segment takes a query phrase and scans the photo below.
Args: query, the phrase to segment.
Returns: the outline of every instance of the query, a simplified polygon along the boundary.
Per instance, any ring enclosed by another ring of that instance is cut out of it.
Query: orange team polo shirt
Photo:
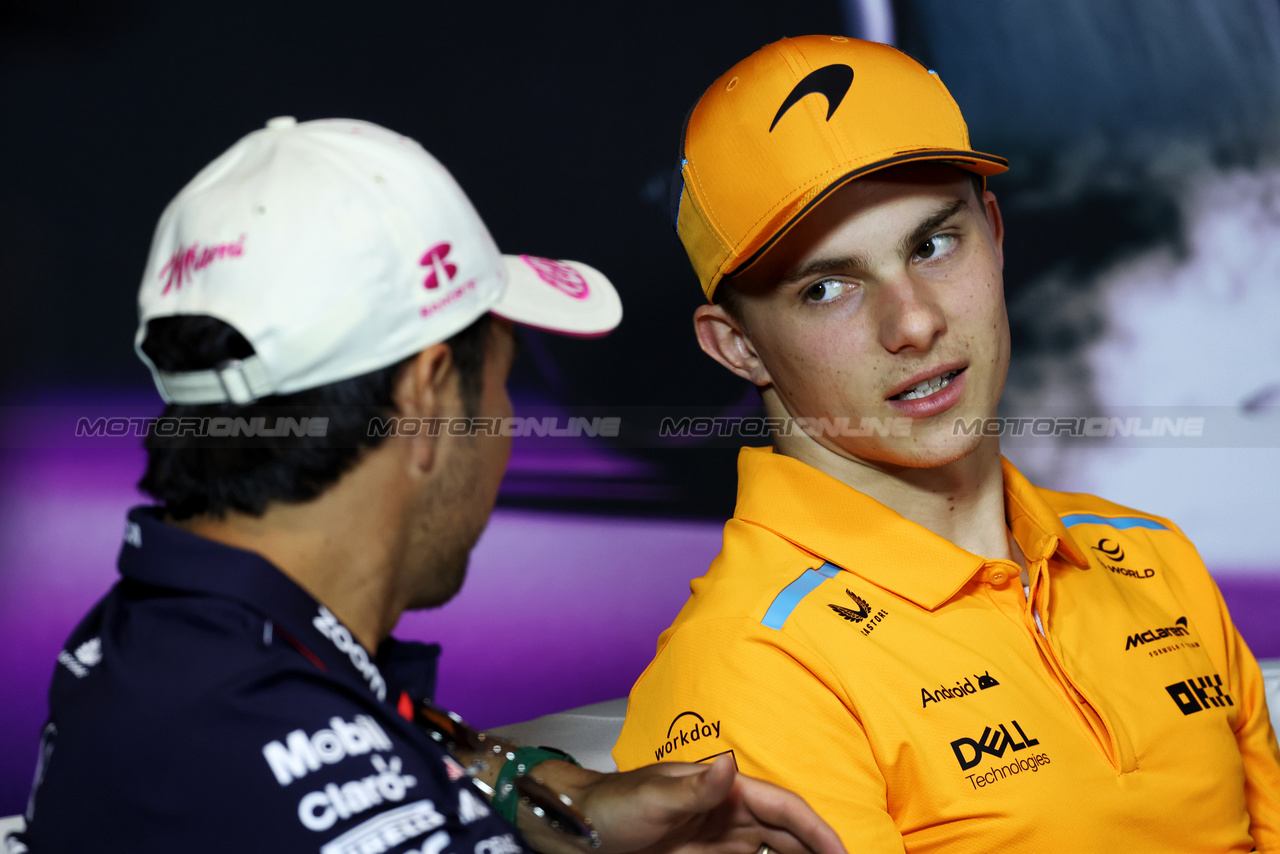
[[[1029,605],[1015,563],[973,555],[812,467],[762,448],[742,450],[737,509],[725,528],[723,548],[670,628],[659,639],[658,653],[631,691],[626,721],[613,755],[623,771],[660,760],[701,761],[729,751],[742,771],[799,792],[837,831],[850,852],[933,851],[1209,852],[1280,851],[1280,752],[1268,718],[1261,674],[1193,546],[1172,523],[1094,497],[1041,490],[1004,462],[1006,519],[1027,560],[1031,584]]]

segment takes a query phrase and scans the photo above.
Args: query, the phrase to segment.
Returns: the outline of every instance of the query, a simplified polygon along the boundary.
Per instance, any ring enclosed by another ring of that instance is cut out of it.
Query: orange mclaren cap
[[[909,161],[941,160],[983,176],[1007,171],[1006,159],[972,150],[963,114],[937,74],[890,46],[839,36],[804,36],[771,43],[732,67],[706,91],[690,113],[683,136],[679,194],[674,203],[675,226],[709,301],[722,278],[749,267],[786,231],[835,189],[872,171]]]

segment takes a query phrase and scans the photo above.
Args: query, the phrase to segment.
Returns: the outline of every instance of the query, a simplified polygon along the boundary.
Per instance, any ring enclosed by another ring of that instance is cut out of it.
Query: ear
[[[759,386],[771,385],[772,380],[741,322],[735,318],[719,305],[701,305],[694,312],[694,329],[699,345],[704,352],[735,374]]]
[[[393,390],[393,399],[398,417],[427,420],[442,417],[456,410],[455,402],[458,396],[458,381],[450,347],[443,342],[426,348],[410,359],[398,377]],[[403,437],[409,444],[412,466],[424,470],[429,469],[434,461],[439,430],[429,428],[425,422],[416,433]]]
[[[994,193],[989,190],[984,192],[983,201],[987,218],[1001,269],[1003,269],[1003,229],[1002,216]]]

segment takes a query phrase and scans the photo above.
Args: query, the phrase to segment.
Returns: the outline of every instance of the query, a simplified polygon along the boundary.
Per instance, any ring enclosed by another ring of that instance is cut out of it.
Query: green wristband
[[[514,826],[516,822],[516,815],[520,798],[515,788],[514,781],[516,777],[525,775],[535,766],[547,760],[556,759],[569,762],[580,767],[579,763],[569,754],[552,748],[540,747],[521,747],[508,754],[509,757],[500,770],[495,783],[492,805],[499,814]]]

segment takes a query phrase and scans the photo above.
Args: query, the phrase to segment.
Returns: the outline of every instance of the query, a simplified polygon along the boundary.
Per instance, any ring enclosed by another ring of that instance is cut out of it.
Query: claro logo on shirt
[[[655,749],[655,757],[658,762],[683,746],[720,736],[720,720],[708,721],[693,711],[687,711],[681,713],[674,718],[667,732],[667,740]]]
[[[402,761],[397,755],[386,759],[375,754],[370,760],[374,770],[373,774],[341,784],[329,782],[323,790],[311,792],[303,796],[299,803],[297,812],[301,824],[308,829],[316,832],[328,830],[339,820],[347,819],[388,802],[398,802],[404,799],[408,791],[418,785],[416,777],[402,773]]]

